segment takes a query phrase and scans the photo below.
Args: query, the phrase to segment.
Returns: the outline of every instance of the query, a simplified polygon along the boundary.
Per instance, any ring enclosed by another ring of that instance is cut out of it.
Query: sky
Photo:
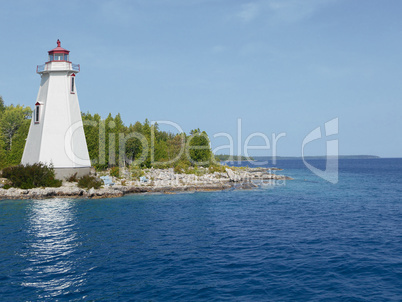
[[[56,47],[57,38],[61,40],[61,46],[71,51],[69,60],[82,66],[76,82],[81,111],[100,114],[105,119],[110,112],[113,116],[119,113],[126,125],[147,119],[158,122],[162,130],[187,133],[196,128],[207,131],[215,153],[273,156],[301,156],[303,148],[306,155],[326,155],[328,141],[338,141],[340,155],[368,154],[384,157],[402,157],[402,84],[402,2],[398,0],[377,1],[369,0],[130,0],[9,1],[0,0],[0,93],[6,104],[34,106],[41,78],[36,72],[36,66],[47,62],[47,52]],[[305,139],[320,126],[322,137],[311,141]],[[326,137],[325,124],[335,119],[337,126]]]

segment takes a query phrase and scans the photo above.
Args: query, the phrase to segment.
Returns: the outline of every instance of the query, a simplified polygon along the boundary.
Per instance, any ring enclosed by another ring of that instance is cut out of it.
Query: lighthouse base
[[[82,167],[78,168],[54,168],[55,174],[55,178],[62,180],[64,180],[77,173],[76,176],[77,178],[81,177],[85,175],[89,175],[91,170],[91,167]]]

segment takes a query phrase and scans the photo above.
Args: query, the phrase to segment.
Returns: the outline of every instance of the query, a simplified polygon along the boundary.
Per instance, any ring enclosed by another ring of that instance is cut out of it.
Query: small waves
[[[24,277],[21,285],[29,291],[36,293],[38,299],[49,297],[57,298],[65,295],[72,291],[77,291],[85,282],[83,274],[77,273],[76,269],[79,264],[75,256],[72,256],[76,251],[80,243],[77,237],[73,201],[62,199],[55,199],[53,200],[44,200],[32,201],[27,210],[27,219],[26,232],[27,234],[24,251],[21,255],[25,260],[27,264],[26,268],[22,272]]]
[[[57,200],[0,202],[0,254],[0,297],[2,301],[191,301],[286,301],[290,300],[329,301],[400,301],[402,296],[402,235],[402,204],[398,188],[391,185],[383,186],[365,172],[358,177],[358,170],[343,171],[338,186],[319,181],[299,169],[296,175],[313,182],[289,181],[285,186],[267,190],[239,191],[169,195],[131,196],[107,200]],[[397,182],[398,173],[388,173],[384,177],[388,176],[391,184]]]

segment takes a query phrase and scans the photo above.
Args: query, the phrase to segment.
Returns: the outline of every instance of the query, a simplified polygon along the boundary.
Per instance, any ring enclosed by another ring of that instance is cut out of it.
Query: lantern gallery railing
[[[72,64],[72,68],[74,71],[78,71],[79,73],[80,69],[80,64],[76,64],[70,63]]]
[[[37,65],[37,67],[36,72],[39,73],[47,71],[56,70],[71,70],[75,72],[80,72],[80,64],[74,64],[70,62],[63,62],[66,64],[62,65],[58,64],[59,65],[51,65],[56,62],[48,62],[48,63],[41,65]]]
[[[37,65],[36,73],[37,72],[38,73],[39,72],[43,72],[45,69],[46,64],[42,64],[44,65]]]

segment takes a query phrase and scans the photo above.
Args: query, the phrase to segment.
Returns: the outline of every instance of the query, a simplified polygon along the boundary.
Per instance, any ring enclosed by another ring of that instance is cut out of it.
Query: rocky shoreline
[[[237,189],[243,190],[256,188],[266,185],[278,185],[278,182],[284,182],[293,178],[282,175],[277,175],[273,169],[260,168],[232,169],[227,167],[225,172],[201,173],[201,175],[189,174],[180,174],[174,173],[173,169],[150,169],[144,170],[144,176],[139,180],[131,180],[127,178],[110,178],[114,181],[112,185],[105,185],[98,189],[91,188],[87,189],[79,188],[76,182],[70,182],[64,181],[62,187],[53,187],[26,189],[11,188],[7,189],[0,188],[0,199],[33,199],[58,198],[111,198],[120,197],[128,194],[143,193],[158,193],[167,194],[214,191]]]

